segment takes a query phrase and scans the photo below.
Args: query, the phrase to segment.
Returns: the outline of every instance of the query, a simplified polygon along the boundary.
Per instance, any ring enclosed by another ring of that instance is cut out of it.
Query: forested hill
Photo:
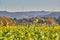
[[[7,16],[13,18],[29,18],[36,17],[47,16],[51,16],[56,17],[60,16],[60,12],[55,12],[43,11],[34,11],[22,12],[10,12],[4,11],[0,11],[0,16]]]

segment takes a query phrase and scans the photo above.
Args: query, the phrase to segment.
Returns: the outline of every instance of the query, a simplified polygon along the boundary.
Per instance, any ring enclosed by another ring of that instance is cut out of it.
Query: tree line
[[[16,24],[24,23],[35,22],[39,23],[40,24],[45,24],[43,23],[50,24],[54,24],[52,25],[56,24],[59,24],[60,26],[60,15],[58,18],[50,16],[46,17],[38,17],[26,18],[19,19],[15,18],[12,20],[14,20],[18,23]]]
[[[19,19],[15,18],[11,18],[4,16],[0,16],[0,24],[3,24],[4,26],[9,25],[19,25],[23,23],[28,23],[26,24],[31,23],[33,23],[44,24],[44,23],[49,24],[55,25],[58,24],[60,25],[60,16],[57,18],[51,16],[45,17],[38,17],[26,18]]]

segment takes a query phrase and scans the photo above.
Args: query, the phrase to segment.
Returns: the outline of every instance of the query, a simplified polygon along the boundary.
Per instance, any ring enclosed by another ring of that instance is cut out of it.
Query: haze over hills
[[[36,17],[47,16],[51,16],[56,17],[60,16],[60,12],[55,12],[43,11],[34,11],[22,12],[10,12],[4,11],[0,11],[0,16],[7,16],[13,18],[27,18]]]

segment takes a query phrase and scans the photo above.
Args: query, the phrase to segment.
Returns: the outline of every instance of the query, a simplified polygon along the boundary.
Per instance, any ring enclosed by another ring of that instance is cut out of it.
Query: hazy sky
[[[2,11],[6,11],[4,10],[9,11],[26,11],[39,10],[49,10],[53,11],[56,10],[60,11],[60,0],[0,0],[0,10]]]

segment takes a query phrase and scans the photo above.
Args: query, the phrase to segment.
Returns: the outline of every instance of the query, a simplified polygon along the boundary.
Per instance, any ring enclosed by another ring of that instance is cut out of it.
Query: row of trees
[[[35,17],[30,18],[26,18],[18,19],[14,18],[13,20],[13,18],[9,18],[5,16],[0,16],[0,24],[2,24],[6,26],[7,25],[18,25],[22,23],[27,23],[34,22],[40,24],[45,24],[43,23],[50,24],[54,24],[52,25],[59,24],[60,24],[60,16],[57,18],[49,16],[50,17],[38,17],[40,18],[37,17],[33,18]]]
[[[52,24],[60,24],[60,16],[57,18],[49,16],[50,17],[39,17],[38,19],[38,17],[26,18],[18,19],[14,18],[13,20],[14,20],[18,23],[16,24],[24,23],[35,22],[43,24],[43,23]]]

